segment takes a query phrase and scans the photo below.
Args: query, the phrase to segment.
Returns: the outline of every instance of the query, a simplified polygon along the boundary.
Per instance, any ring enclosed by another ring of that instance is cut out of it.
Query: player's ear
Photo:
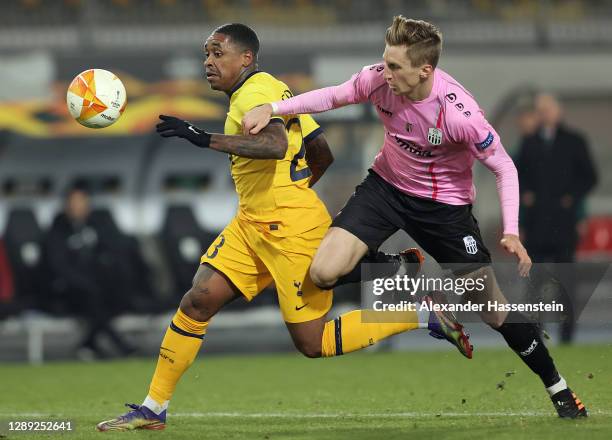
[[[420,69],[420,79],[424,80],[428,78],[433,72],[434,69],[432,65],[428,64],[424,64]]]
[[[247,67],[251,65],[253,63],[254,59],[253,52],[250,50],[245,50],[242,55],[243,61],[243,67]]]

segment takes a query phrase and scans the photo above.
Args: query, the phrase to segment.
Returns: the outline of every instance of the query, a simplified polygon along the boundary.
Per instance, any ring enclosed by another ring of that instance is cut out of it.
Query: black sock
[[[397,254],[386,254],[382,252],[378,252],[369,251],[356,265],[350,272],[345,275],[341,276],[335,284],[326,288],[330,289],[339,286],[352,283],[359,283],[363,281],[370,281],[377,278],[384,278],[392,276],[396,274],[400,268],[401,264],[401,260]],[[373,264],[364,269],[362,277],[362,264]]]
[[[555,384],[560,380],[560,376],[548,351],[541,338],[539,326],[532,322],[527,322],[529,319],[517,312],[510,312],[503,325],[496,329],[503,336],[509,347],[513,349],[519,356],[524,363],[536,374],[540,377],[546,388]]]

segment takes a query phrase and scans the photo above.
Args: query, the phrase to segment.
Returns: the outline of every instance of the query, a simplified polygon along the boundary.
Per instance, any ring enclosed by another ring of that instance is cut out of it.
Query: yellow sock
[[[151,409],[158,413],[166,407],[180,378],[193,362],[202,344],[203,337],[207,330],[208,322],[201,322],[193,320],[179,309],[174,316],[161,344],[157,366],[152,380],[147,398],[147,407],[151,405],[150,399],[154,400],[159,406]]]
[[[418,315],[416,311],[402,312],[402,318],[398,320],[403,322],[390,322],[389,316],[382,312],[355,310],[340,316],[334,320],[326,322],[322,342],[322,353],[324,357],[336,356],[355,351],[372,345],[383,339],[395,334],[419,328]],[[367,322],[363,322],[363,312],[368,313]]]

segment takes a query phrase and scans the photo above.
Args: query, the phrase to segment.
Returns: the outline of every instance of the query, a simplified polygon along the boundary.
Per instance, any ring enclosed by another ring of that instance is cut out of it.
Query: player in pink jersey
[[[386,45],[382,63],[365,67],[341,85],[312,91],[286,100],[263,105],[252,110],[243,117],[243,132],[254,134],[266,126],[273,115],[316,113],[352,104],[369,102],[374,105],[385,128],[384,142],[367,176],[334,220],[311,265],[311,277],[319,287],[330,288],[352,271],[368,252],[376,251],[385,240],[399,229],[403,229],[443,267],[450,268],[458,277],[487,279],[484,293],[465,297],[473,302],[508,303],[498,285],[491,267],[491,257],[483,242],[471,208],[476,196],[471,173],[476,158],[495,174],[502,212],[504,230],[500,245],[517,257],[519,274],[527,277],[532,263],[518,236],[518,217],[519,199],[517,170],[503,147],[497,134],[470,93],[446,72],[436,68],[442,48],[442,35],[433,24],[397,16],[386,32]],[[539,327],[518,312],[485,311],[480,312],[481,318],[501,335],[528,367],[541,378],[559,415],[571,418],[587,416],[587,410],[559,374],[541,337]]]

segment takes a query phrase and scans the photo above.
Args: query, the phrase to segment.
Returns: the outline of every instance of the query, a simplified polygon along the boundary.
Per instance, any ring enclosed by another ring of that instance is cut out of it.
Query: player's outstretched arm
[[[156,126],[156,131],[163,137],[181,137],[201,148],[209,148],[243,157],[258,159],[283,159],[289,146],[284,125],[274,123],[267,126],[258,134],[254,136],[212,134],[195,126],[189,122],[172,116],[160,115],[161,122]]]
[[[311,169],[312,175],[309,184],[310,188],[317,182],[327,169],[333,162],[334,158],[324,134],[321,133],[314,138],[305,142],[306,154],[305,158],[309,168]]]
[[[248,112],[244,115],[242,120],[243,134],[257,134],[261,129],[267,125],[273,115],[305,114],[318,113],[360,102],[364,102],[367,97],[362,96],[356,92],[355,83],[355,76],[344,83],[339,85],[310,91],[285,100],[279,101],[258,106]]]
[[[215,150],[232,154],[238,156],[257,159],[275,159],[279,160],[284,158],[288,147],[288,141],[286,131],[283,124],[274,123],[269,124],[256,135],[232,135],[212,134],[210,148]]]

